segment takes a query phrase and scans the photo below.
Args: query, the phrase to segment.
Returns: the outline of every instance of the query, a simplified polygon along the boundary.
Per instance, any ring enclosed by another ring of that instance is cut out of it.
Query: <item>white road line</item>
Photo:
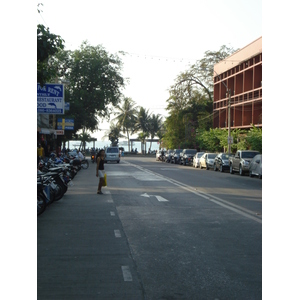
[[[129,266],[121,266],[123,275],[124,281],[133,281]]]
[[[164,180],[173,184],[194,194],[223,207],[235,212],[259,223],[263,223],[262,222],[261,218],[257,217],[256,212],[251,211],[247,209],[215,196],[206,193],[201,191],[195,191],[195,189],[190,186],[187,185],[170,178],[167,177],[149,170],[145,169],[144,168],[134,164],[126,162],[128,164],[138,169],[155,176],[163,178]]]
[[[111,211],[110,214],[111,216],[115,216],[115,212]]]
[[[156,195],[155,196],[159,202],[167,202],[169,201],[161,196],[157,195]]]
[[[117,238],[121,238],[121,235],[120,230],[114,230],[115,237]]]

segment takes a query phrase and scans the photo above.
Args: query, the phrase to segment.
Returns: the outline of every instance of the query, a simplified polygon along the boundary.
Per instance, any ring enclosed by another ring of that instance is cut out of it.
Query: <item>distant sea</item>
[[[96,141],[95,144],[95,148],[101,149],[105,147],[109,147],[110,145],[110,141]],[[70,150],[77,149],[78,149],[80,145],[80,141],[71,141],[70,140],[69,145]],[[126,141],[120,141],[118,146],[124,148],[125,152],[131,151],[131,149],[128,150],[128,142]],[[133,143],[133,147],[134,151],[137,147],[137,151],[140,152],[141,152],[141,143],[139,142],[135,142]],[[158,142],[152,142],[151,150],[159,150],[159,144],[156,143]],[[89,148],[89,149],[93,147],[93,142],[89,142],[91,143],[86,143],[86,149]],[[147,152],[150,146],[150,142],[147,142],[146,145]],[[66,147],[68,147],[68,143],[66,143]]]

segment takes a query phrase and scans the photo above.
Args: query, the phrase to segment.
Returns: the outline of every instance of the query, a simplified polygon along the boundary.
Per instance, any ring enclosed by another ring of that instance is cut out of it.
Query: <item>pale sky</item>
[[[205,1],[201,0],[173,1],[123,1],[68,1],[42,0],[43,5],[41,15],[36,14],[37,23],[43,24],[49,28],[50,32],[61,36],[65,41],[66,49],[74,50],[79,48],[82,41],[87,40],[92,45],[100,44],[110,53],[124,51],[131,54],[122,58],[124,63],[123,76],[129,78],[130,82],[123,92],[126,97],[130,97],[139,105],[143,106],[151,112],[166,116],[166,101],[169,96],[168,90],[179,73],[187,70],[189,65],[202,58],[207,50],[217,51],[223,44],[235,48],[242,48],[262,35],[262,0],[243,1],[239,0],[225,0]],[[93,136],[101,139],[103,132],[94,132]],[[109,124],[105,122],[99,126],[104,129],[109,129]]]

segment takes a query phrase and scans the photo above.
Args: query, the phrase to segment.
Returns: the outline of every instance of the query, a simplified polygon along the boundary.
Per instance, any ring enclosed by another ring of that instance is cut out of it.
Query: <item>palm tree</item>
[[[152,114],[149,120],[149,132],[151,140],[155,137],[161,128],[162,126],[162,119],[161,115],[157,114],[158,115]],[[150,149],[151,151],[152,144],[152,140],[150,143]]]
[[[110,129],[106,131],[104,136],[102,138],[103,141],[106,137],[107,138],[111,141],[111,146],[117,146],[119,138],[125,137],[126,136],[122,135],[120,126],[116,125],[118,124],[111,123],[110,125]]]
[[[150,130],[149,125],[150,115],[148,110],[143,107],[139,107],[139,109],[135,125],[135,128],[136,132],[140,131],[139,138],[142,142],[143,146],[145,144],[145,140],[149,135]]]
[[[133,133],[135,131],[135,127],[137,111],[136,103],[130,98],[125,97],[123,102],[121,106],[119,105],[115,108],[118,110],[116,114],[117,114],[115,120],[117,120],[117,127],[118,125],[124,134],[125,132],[128,140],[128,151],[130,151],[130,137],[129,135]]]
[[[86,132],[85,129],[86,128],[84,128],[82,133],[78,135],[78,138],[81,142],[79,149],[80,150],[81,146],[85,152],[86,141],[87,142],[93,141],[92,140],[92,139],[91,135]]]

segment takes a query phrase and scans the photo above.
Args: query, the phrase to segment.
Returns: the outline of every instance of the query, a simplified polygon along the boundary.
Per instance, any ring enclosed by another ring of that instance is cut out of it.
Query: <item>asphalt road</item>
[[[94,165],[90,164],[90,169],[81,171],[74,180],[75,184],[60,201],[38,218],[38,295],[38,299],[210,299],[262,299],[262,181],[255,178],[197,169],[154,161],[154,157],[124,157],[119,164],[109,163],[105,165],[109,185],[104,189],[105,195],[97,195]],[[52,286],[46,286],[50,275]],[[65,233],[69,234],[67,243]]]

